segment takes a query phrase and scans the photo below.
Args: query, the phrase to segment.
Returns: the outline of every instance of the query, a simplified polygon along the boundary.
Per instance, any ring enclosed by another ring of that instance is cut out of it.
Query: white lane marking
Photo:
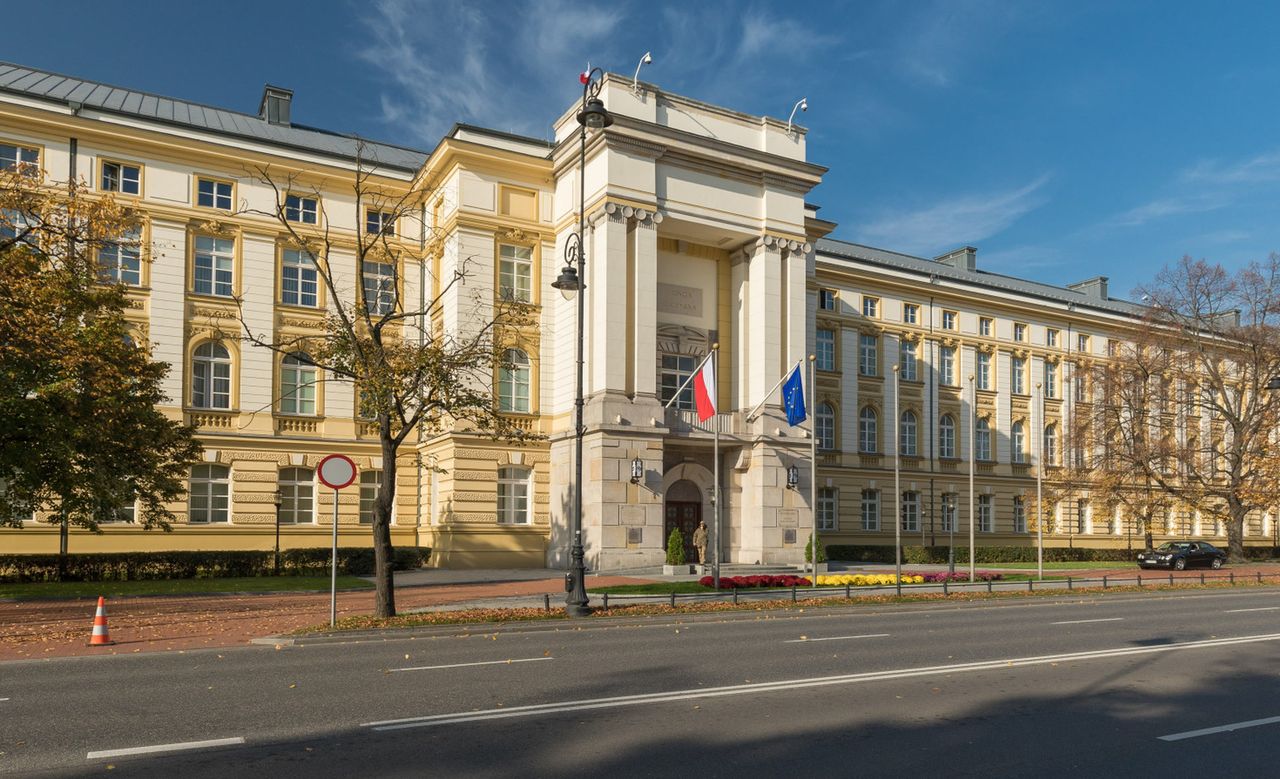
[[[431,670],[491,665],[504,665],[518,663],[552,660],[552,657],[538,657],[532,658],[503,660],[430,666],[399,668],[389,669],[390,672],[397,672]]]
[[[1114,618],[1107,618],[1091,619],[1077,620],[1053,622],[1052,625],[1060,625],[1079,624],[1114,621],[1121,621],[1126,618],[1121,617]]]
[[[223,746],[240,745],[245,743],[245,739],[241,737],[228,738],[137,747],[89,752],[86,758],[90,760],[135,755],[201,749]]]
[[[1224,732],[1228,732],[1248,728],[1271,724],[1280,723],[1280,717],[1270,717],[1266,718],[1241,722],[1209,728],[1167,735],[1158,737],[1158,740],[1171,742]]]
[[[1271,607],[1266,607],[1248,608],[1227,610],[1222,613],[1233,613],[1252,612],[1263,611],[1280,610],[1280,606],[1275,606]]]
[[[806,643],[820,641],[845,640],[871,638],[888,637],[890,634],[881,633],[883,634],[871,634],[847,636],[804,638],[784,641],[784,643]]]
[[[0,702],[3,702],[8,701],[11,699],[7,697],[3,697],[5,698],[0,698]]]
[[[594,699],[576,700],[499,709],[441,714],[364,723],[360,726],[382,731],[586,710],[771,692],[785,692],[806,687],[819,687],[925,676],[971,672],[1167,652],[1186,649],[1208,648],[1260,642],[1280,641],[1280,633],[1221,639],[1214,639],[1141,647],[1129,647],[1064,654],[1002,659],[969,663],[800,679],[709,688],[700,688]]]

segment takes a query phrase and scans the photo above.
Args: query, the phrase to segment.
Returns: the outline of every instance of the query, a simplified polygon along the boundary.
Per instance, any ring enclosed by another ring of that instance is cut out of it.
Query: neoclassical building
[[[430,152],[365,141],[292,123],[290,90],[267,86],[255,115],[0,63],[0,165],[35,163],[49,182],[77,179],[126,201],[142,215],[142,251],[104,259],[104,268],[130,288],[130,316],[158,359],[170,364],[165,412],[197,425],[205,448],[172,533],[146,532],[131,524],[128,506],[98,534],[72,532],[72,552],[148,549],[270,549],[278,520],[284,547],[328,545],[332,494],[317,487],[314,465],[332,451],[352,456],[362,475],[339,499],[342,544],[366,544],[379,459],[375,436],[357,412],[357,388],[225,334],[238,305],[258,332],[306,334],[324,314],[327,295],[274,220],[254,214],[280,207],[305,230],[323,221],[333,232],[389,231],[404,251],[401,268],[352,267],[342,294],[365,295],[368,305],[401,305],[440,291],[440,280],[466,264],[468,291],[490,301],[509,294],[529,303],[535,319],[493,384],[500,407],[537,439],[520,447],[461,432],[421,437],[403,448],[392,540],[434,548],[433,564],[449,566],[564,566],[572,501],[576,305],[552,289],[567,237],[577,229],[579,184],[585,184],[587,275],[583,526],[589,566],[600,571],[661,563],[669,530],[713,521],[714,431],[719,428],[724,560],[751,563],[799,563],[816,518],[825,543],[888,544],[894,539],[894,455],[901,465],[901,522],[906,543],[961,543],[969,530],[970,410],[974,410],[974,528],[980,544],[1033,544],[1023,492],[1033,485],[1042,444],[1046,480],[1062,459],[1062,434],[1077,404],[1090,402],[1083,372],[1136,326],[1137,307],[1109,296],[1105,277],[1059,287],[983,271],[971,246],[930,260],[838,240],[806,196],[828,171],[807,159],[804,128],[683,97],[625,77],[605,75],[601,96],[615,123],[588,136],[585,171],[578,168],[577,104],[558,117],[552,142],[458,124]],[[1125,546],[1137,536],[1131,521],[1080,499],[1058,504],[1048,544]],[[817,396],[805,425],[789,427],[774,385],[791,366],[813,354]],[[666,405],[714,343],[719,345],[718,416],[698,424],[690,390]],[[357,212],[351,186],[358,163],[387,198],[411,197],[420,217],[393,225],[375,208]],[[22,529],[0,530],[0,549],[56,552],[58,532],[33,518]],[[1221,538],[1221,529],[1174,510],[1165,532]],[[276,192],[249,172],[264,167],[289,174],[299,192]],[[476,313],[460,295],[443,306],[445,321]],[[1270,538],[1274,511],[1251,522],[1246,537]],[[817,495],[810,493],[810,434],[817,438]],[[1044,414],[1033,399],[1038,384],[1045,392]]]

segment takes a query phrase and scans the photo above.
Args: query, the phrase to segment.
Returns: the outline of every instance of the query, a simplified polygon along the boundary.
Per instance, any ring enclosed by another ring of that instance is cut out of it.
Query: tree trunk
[[[1241,562],[1245,561],[1243,542],[1243,530],[1247,512],[1247,508],[1235,501],[1228,501],[1229,515],[1227,523],[1228,553],[1230,562]]]
[[[1143,522],[1145,549],[1150,550],[1154,548],[1152,525],[1152,519],[1149,512]]]
[[[396,616],[394,589],[393,554],[390,530],[390,523],[396,488],[396,460],[397,444],[390,436],[388,426],[382,434],[382,475],[376,499],[372,526],[375,561],[375,616],[381,618]]]
[[[59,581],[65,581],[67,575],[69,536],[69,525],[68,518],[64,512],[61,516],[60,520],[59,541],[58,578]]]

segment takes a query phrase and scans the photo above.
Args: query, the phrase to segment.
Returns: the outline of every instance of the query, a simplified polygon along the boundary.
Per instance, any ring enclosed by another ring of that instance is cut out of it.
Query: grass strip
[[[109,597],[162,595],[189,595],[239,593],[293,592],[327,592],[330,587],[330,576],[281,576],[277,577],[203,578],[194,579],[93,582],[44,582],[9,584],[0,585],[0,599],[29,600],[65,599],[104,596]],[[339,576],[337,582],[338,590],[364,590],[374,588],[372,583],[354,576]]]

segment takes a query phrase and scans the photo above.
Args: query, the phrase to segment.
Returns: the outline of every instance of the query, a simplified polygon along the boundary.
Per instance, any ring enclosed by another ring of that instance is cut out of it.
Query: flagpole
[[[664,406],[664,408],[669,408],[679,397],[693,379],[699,374],[703,367],[718,347],[718,343],[716,343],[708,354],[679,386]]]
[[[748,423],[752,420],[773,394],[789,378],[792,373],[800,364],[803,360],[797,360],[788,370],[784,372],[782,378],[767,392],[762,400],[748,413],[744,419],[744,423]]]
[[[975,578],[975,518],[974,514],[975,498],[975,438],[976,416],[976,391],[974,381],[974,377],[971,373],[968,377],[970,387],[969,428],[969,581],[973,582]]]
[[[809,354],[810,409],[811,421],[811,499],[813,523],[811,556],[812,566],[812,586],[817,589],[818,573],[819,545],[817,479],[817,431],[816,427],[817,417],[815,369],[817,355]]]
[[[714,444],[714,456],[712,502],[713,506],[715,535],[713,581],[714,588],[718,593],[720,586],[721,562],[722,512],[721,508],[720,471],[720,421],[718,411],[718,398],[715,398],[717,409],[717,413],[713,420]],[[716,378],[716,386],[715,391],[718,396],[719,373],[718,368],[718,358],[719,342],[713,344],[708,359],[712,359],[712,371]]]
[[[895,590],[897,595],[901,596],[901,565],[902,555],[901,550],[902,510],[903,498],[900,486],[901,413],[899,409],[900,399],[900,365],[894,364],[893,369],[893,386],[894,390],[893,401],[894,425],[893,441],[895,453],[894,458],[894,490],[896,503],[895,518]],[[917,499],[917,517],[919,516],[918,497]]]

